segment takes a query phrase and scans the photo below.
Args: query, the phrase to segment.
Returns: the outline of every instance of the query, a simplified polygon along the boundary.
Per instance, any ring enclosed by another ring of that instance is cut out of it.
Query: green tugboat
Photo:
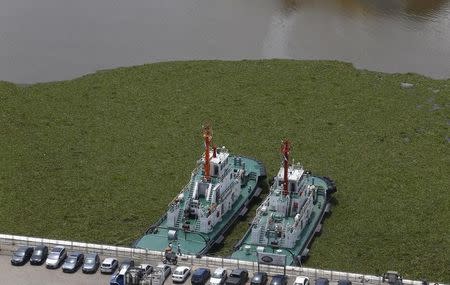
[[[151,226],[144,235],[135,243],[135,247],[159,251],[170,249],[178,253],[185,254],[204,255],[213,245],[221,243],[227,230],[231,227],[238,217],[245,214],[252,199],[260,194],[262,189],[258,186],[266,175],[264,165],[259,161],[246,157],[230,154],[225,147],[218,148],[213,146],[211,150],[212,136],[212,130],[209,124],[203,127],[203,135],[205,147],[204,153],[197,168],[193,171],[189,182],[169,205],[167,211],[159,221]]]
[[[308,247],[316,233],[321,231],[321,223],[325,215],[330,209],[329,199],[332,193],[336,191],[336,187],[333,181],[327,177],[314,176],[303,168],[299,163],[293,165],[289,162],[290,142],[284,139],[281,149],[283,158],[282,165],[271,187],[269,194],[262,204],[258,207],[256,215],[249,229],[236,246],[232,258],[249,261],[258,261],[269,264],[275,259],[284,259],[283,264],[298,264],[308,254]]]

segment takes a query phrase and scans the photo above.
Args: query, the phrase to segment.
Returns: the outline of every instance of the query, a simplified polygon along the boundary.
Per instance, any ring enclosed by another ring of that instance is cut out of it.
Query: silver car
[[[85,259],[82,268],[82,272],[85,273],[95,273],[98,269],[100,265],[100,259],[98,254],[96,253],[90,253],[85,256]]]
[[[225,282],[227,278],[227,270],[223,269],[225,268],[218,267],[220,268],[215,269],[211,276],[210,283],[212,285],[223,285]]]
[[[85,254],[76,252],[69,255],[67,259],[65,261],[62,267],[63,272],[70,272],[72,273],[77,271],[79,267],[83,264],[84,259],[84,255]]]
[[[52,249],[48,256],[46,260],[46,267],[51,269],[58,268],[66,258],[67,257],[67,253],[65,247],[61,246],[56,246],[56,247]]]
[[[102,263],[100,267],[100,272],[103,273],[107,273],[111,274],[115,272],[118,267],[118,260],[114,258],[106,258]]]

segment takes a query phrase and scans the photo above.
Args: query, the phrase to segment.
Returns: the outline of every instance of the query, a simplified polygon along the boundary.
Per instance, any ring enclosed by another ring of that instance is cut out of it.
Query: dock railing
[[[163,252],[149,250],[137,248],[115,246],[81,242],[50,239],[11,235],[5,234],[0,234],[0,255],[10,255],[19,246],[30,246],[45,245],[51,248],[58,245],[65,246],[68,251],[79,251],[85,253],[90,253],[95,252],[103,257],[132,258],[143,263],[151,263],[160,262],[164,256]],[[286,266],[286,274],[290,276],[304,275],[314,280],[321,277],[334,281],[335,280],[346,279],[355,283],[370,284],[389,284],[383,282],[383,278],[380,276],[360,274],[310,268],[293,266]],[[179,265],[184,265],[200,267],[225,267],[230,269],[235,268],[245,268],[252,272],[258,271],[258,263],[219,257],[204,256],[199,258],[193,255],[182,255],[178,260]],[[259,264],[260,270],[266,272],[270,275],[283,273],[284,267]],[[407,280],[403,279],[403,284],[408,285],[423,285],[423,281]],[[430,282],[428,284],[444,284]]]

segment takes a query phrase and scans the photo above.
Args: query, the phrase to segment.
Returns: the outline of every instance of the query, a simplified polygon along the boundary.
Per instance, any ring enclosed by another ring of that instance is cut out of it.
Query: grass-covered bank
[[[200,127],[204,120],[211,119],[214,130],[214,142],[227,146],[232,152],[257,157],[265,163],[270,176],[279,168],[279,147],[282,137],[289,137],[293,143],[292,157],[316,173],[330,175],[337,181],[338,191],[332,216],[326,222],[322,236],[314,243],[307,266],[356,272],[378,273],[395,268],[410,278],[425,278],[450,282],[450,208],[449,182],[450,160],[449,126],[450,122],[450,80],[433,80],[417,75],[392,75],[356,70],[349,64],[328,62],[269,60],[232,62],[212,61],[161,63],[101,72],[74,80],[20,87],[7,83],[0,83],[0,202],[0,232],[65,239],[118,244],[129,244],[163,213],[167,204],[186,182],[202,150]],[[226,241],[225,253],[243,233],[246,227],[238,226]],[[413,88],[400,88],[401,82],[414,83]]]

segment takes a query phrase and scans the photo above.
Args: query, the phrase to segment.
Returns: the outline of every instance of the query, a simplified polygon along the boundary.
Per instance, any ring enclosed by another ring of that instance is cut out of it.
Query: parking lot
[[[2,274],[2,284],[33,285],[62,285],[96,285],[109,284],[110,275],[104,275],[99,272],[92,274],[83,274],[80,269],[75,273],[63,273],[61,269],[47,269],[45,265],[33,266],[28,263],[23,266],[12,266],[10,263],[10,256],[4,255],[0,255],[0,271]],[[295,276],[289,276],[288,285],[292,285],[295,278]],[[169,277],[164,284],[169,285],[174,285],[170,277]],[[151,265],[156,266],[158,262],[157,260],[148,261]],[[310,275],[311,281],[310,285],[314,285],[314,277]],[[249,270],[249,278],[253,275]],[[185,283],[190,284],[189,278]],[[338,282],[334,281],[329,284],[335,284]],[[227,268],[229,272],[234,268]],[[173,270],[177,266],[171,266]],[[212,272],[216,268],[210,268]],[[352,283],[356,285],[359,283]],[[192,268],[195,269],[196,265]]]
[[[109,284],[110,276],[101,274],[99,273],[87,275],[82,273],[81,270],[73,274],[63,273],[61,269],[57,269],[51,270],[46,268],[45,265],[35,266],[31,265],[28,263],[23,266],[12,266],[10,262],[10,256],[0,255],[0,271],[2,280],[1,284],[22,285],[78,285],[88,285]]]

